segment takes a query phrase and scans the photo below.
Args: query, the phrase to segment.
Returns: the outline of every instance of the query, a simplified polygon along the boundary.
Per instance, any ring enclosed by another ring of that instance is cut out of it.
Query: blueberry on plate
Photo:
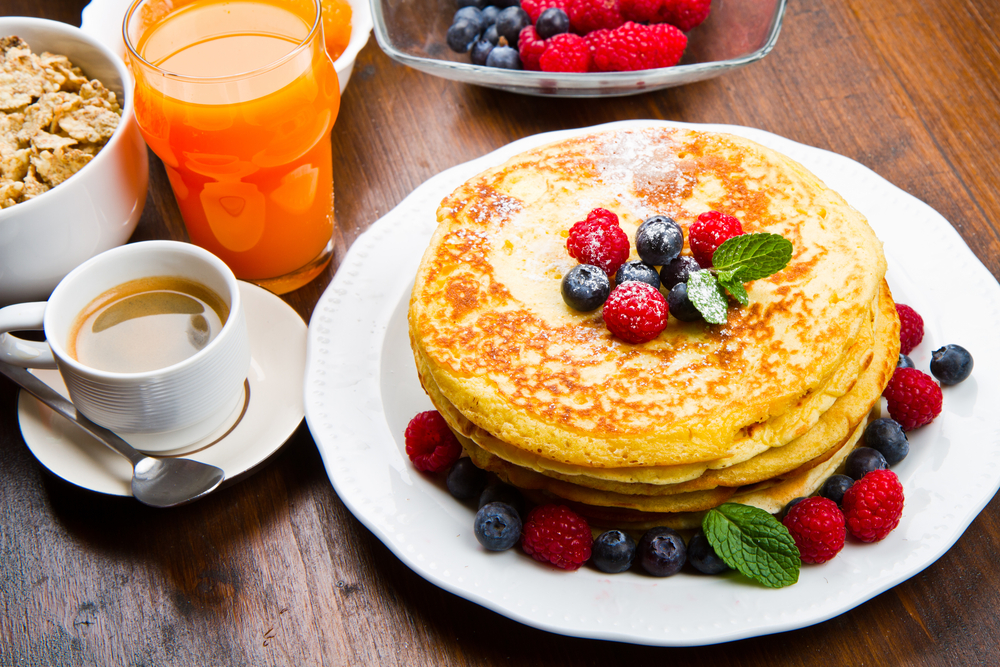
[[[856,481],[861,479],[866,474],[874,470],[885,469],[889,467],[885,457],[878,451],[870,447],[858,447],[848,455],[845,464],[845,473],[850,477]]]
[[[495,45],[484,37],[477,40],[473,45],[471,49],[470,56],[471,62],[476,65],[485,66],[489,55]]]
[[[522,523],[518,514],[514,508],[504,503],[493,502],[485,505],[479,509],[475,517],[474,532],[477,539],[484,548],[491,551],[503,551],[509,549],[516,544],[521,535]]]
[[[659,275],[654,267],[640,260],[636,260],[624,263],[615,274],[615,283],[620,285],[624,282],[631,280],[646,282],[655,288],[659,289],[660,285],[660,280]]]
[[[915,368],[914,362],[912,360],[909,356],[900,352],[896,368]]]
[[[478,503],[480,509],[489,503],[498,502],[511,506],[522,518],[525,514],[525,503],[523,497],[518,489],[510,485],[502,483],[497,483],[488,486],[482,491]]]
[[[698,531],[692,537],[687,546],[687,562],[700,572],[704,574],[713,575],[720,574],[731,569],[717,554],[702,531]]]
[[[446,485],[452,496],[460,500],[466,500],[480,496],[486,486],[488,479],[487,473],[475,465],[469,457],[463,457],[458,460],[449,472],[446,478]]]
[[[453,24],[462,18],[469,20],[477,26],[477,32],[481,31],[484,26],[486,25],[483,19],[483,11],[474,6],[467,6],[457,10],[452,21]]]
[[[566,273],[561,282],[561,291],[564,302],[572,309],[584,312],[588,312],[596,309],[606,301],[610,293],[610,282],[604,270],[593,265],[579,264]],[[506,47],[496,47],[495,51]]]
[[[494,5],[489,5],[482,9],[482,24],[484,28],[495,24],[498,15],[501,9]]]
[[[526,11],[519,6],[515,5],[502,9],[498,15],[495,23],[498,34],[506,39],[509,46],[516,49],[520,32],[524,28],[532,24],[529,16]]]
[[[854,479],[847,475],[841,474],[835,474],[828,478],[819,490],[819,495],[835,502],[838,506],[842,505],[843,497],[846,492],[854,484]]]
[[[489,67],[493,67],[512,70],[522,70],[522,64],[517,49],[509,46],[496,46],[490,53],[485,64]]]
[[[620,530],[611,530],[603,533],[595,539],[592,548],[591,563],[601,571],[607,573],[620,573],[630,568],[636,553],[636,542],[632,537]]]
[[[973,368],[973,359],[971,354],[964,348],[958,345],[950,344],[932,352],[932,358],[930,364],[931,373],[937,378],[942,385],[952,385],[960,383],[969,377]]]
[[[909,449],[907,436],[898,422],[889,418],[880,418],[869,423],[864,432],[864,441],[866,446],[880,452],[891,467],[902,460],[907,456]]]
[[[640,540],[637,546],[637,557],[644,571],[654,576],[664,577],[673,575],[680,571],[686,560],[686,547],[683,539],[677,531],[666,527],[656,527],[647,531]]]
[[[662,266],[672,261],[678,257],[683,247],[684,240],[681,228],[673,219],[663,215],[655,215],[644,221],[639,227],[636,233],[635,242],[637,251],[641,259],[650,265]]]
[[[691,274],[701,270],[701,266],[692,256],[684,255],[676,258],[668,263],[661,266],[660,273],[660,280],[662,285],[665,289],[669,290],[679,283],[686,283]]]
[[[567,14],[563,9],[556,7],[550,7],[542,12],[539,16],[535,24],[536,34],[542,39],[547,39],[555,35],[569,32],[570,26],[569,18]]]
[[[686,283],[677,283],[670,291],[667,296],[668,312],[678,320],[687,322],[699,320],[703,316],[689,299]]]
[[[447,32],[446,39],[449,48],[457,53],[467,53],[479,34],[480,27],[478,22],[465,18],[459,18],[450,26]]]

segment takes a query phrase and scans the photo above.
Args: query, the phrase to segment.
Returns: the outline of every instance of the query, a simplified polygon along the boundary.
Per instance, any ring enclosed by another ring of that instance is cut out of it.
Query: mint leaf
[[[763,278],[778,272],[786,266],[792,257],[792,243],[780,235],[769,233],[749,233],[729,238],[715,250],[711,261],[722,279],[723,274],[733,276],[724,282],[732,282],[738,272],[743,283]]]
[[[692,303],[702,315],[706,322],[717,324],[725,324],[727,320],[728,304],[725,296],[715,276],[708,270],[699,270],[689,276],[687,284],[688,297]]]
[[[734,503],[725,503],[705,514],[702,524],[704,533],[717,554],[726,564],[767,587],[780,588],[797,582],[801,563],[799,551],[787,529],[772,515],[758,508]]]
[[[721,274],[717,277],[719,284],[723,287],[743,306],[749,305],[749,296],[740,277],[743,271],[742,268],[734,272],[726,272],[726,275]]]

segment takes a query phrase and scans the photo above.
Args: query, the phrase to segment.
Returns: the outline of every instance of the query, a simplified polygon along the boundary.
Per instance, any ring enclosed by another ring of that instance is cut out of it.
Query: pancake
[[[862,216],[801,166],[769,149],[736,136],[658,127],[591,134],[529,151],[468,181],[443,201],[438,211],[439,226],[418,269],[409,309],[410,337],[418,367],[458,415],[511,450],[548,469],[562,465],[587,470],[670,470],[666,479],[698,478],[713,465],[734,465],[802,436],[831,408],[843,386],[859,375],[865,352],[855,347],[869,328],[886,267],[881,245]],[[702,211],[719,210],[739,217],[746,232],[766,231],[783,235],[793,243],[793,259],[781,273],[747,284],[750,306],[729,308],[727,324],[683,323],[671,318],[666,330],[648,344],[632,345],[614,338],[605,328],[599,312],[581,314],[566,307],[560,296],[560,279],[575,263],[564,247],[569,227],[597,206],[616,211],[629,238],[643,219],[657,213],[671,216],[686,230]]]

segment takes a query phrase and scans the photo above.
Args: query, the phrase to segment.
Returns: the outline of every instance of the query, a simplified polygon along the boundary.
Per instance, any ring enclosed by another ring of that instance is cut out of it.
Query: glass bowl
[[[371,0],[375,36],[380,47],[393,59],[415,69],[440,77],[512,92],[540,96],[588,97],[631,95],[680,85],[711,78],[762,59],[773,48],[780,30],[787,0],[713,0],[710,14],[705,22],[688,33],[689,43],[681,62],[674,67],[631,72],[559,73],[509,70],[472,65],[467,54],[457,54],[447,47],[445,36],[457,7],[454,0]]]

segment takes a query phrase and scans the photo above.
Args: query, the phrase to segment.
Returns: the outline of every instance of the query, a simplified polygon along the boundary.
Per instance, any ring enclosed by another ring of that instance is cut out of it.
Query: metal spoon
[[[225,478],[225,472],[218,467],[188,459],[161,459],[148,456],[138,451],[113,432],[92,422],[76,410],[72,403],[25,369],[0,362],[0,372],[56,412],[66,418],[102,443],[131,461],[133,468],[131,487],[133,496],[142,503],[156,507],[169,507],[181,505],[197,499],[217,488]]]

